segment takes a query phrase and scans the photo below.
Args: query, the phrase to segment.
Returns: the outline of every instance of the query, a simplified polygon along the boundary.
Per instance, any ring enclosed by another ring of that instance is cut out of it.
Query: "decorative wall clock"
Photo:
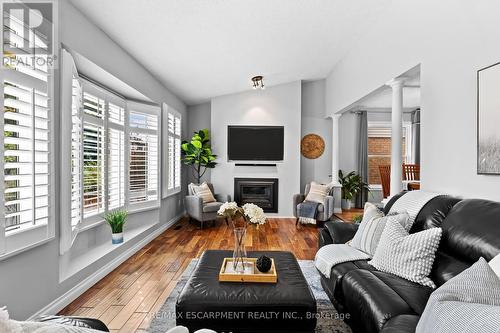
[[[302,138],[301,143],[301,152],[303,156],[309,159],[315,159],[319,157],[323,154],[325,147],[325,143],[321,136],[314,134],[307,134]]]

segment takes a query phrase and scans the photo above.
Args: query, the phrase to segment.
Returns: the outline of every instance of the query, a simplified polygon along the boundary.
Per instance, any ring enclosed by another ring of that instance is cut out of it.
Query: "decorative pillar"
[[[340,146],[339,142],[340,138],[339,129],[339,120],[342,114],[335,114],[331,116],[332,120],[332,172],[332,186],[333,190],[332,192],[334,199],[334,213],[342,213],[341,204],[341,189],[342,187],[339,182],[338,176],[339,170],[340,150]]]
[[[390,195],[391,197],[402,191],[402,154],[403,122],[402,115],[403,117],[403,87],[405,79],[403,78],[395,78],[387,83],[392,89],[392,104],[391,121],[392,125],[391,136],[391,167],[390,190]]]

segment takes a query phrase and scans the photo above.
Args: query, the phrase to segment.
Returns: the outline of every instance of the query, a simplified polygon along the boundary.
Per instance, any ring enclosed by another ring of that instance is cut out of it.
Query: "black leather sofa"
[[[373,332],[393,333],[414,332],[419,319],[424,309],[432,289],[377,270],[368,264],[366,260],[341,263],[333,267],[330,278],[321,275],[321,284],[339,312],[348,315],[348,323],[354,331],[366,333]],[[438,196],[427,203],[422,209],[416,219],[410,233],[414,233],[433,227],[442,227],[443,234],[430,277],[438,287],[471,265],[481,257],[490,260],[500,252],[500,202],[475,199],[462,200],[449,196]],[[359,225],[333,221],[327,223],[319,232],[319,246],[335,243],[344,243],[351,240]],[[383,210],[387,213],[394,202],[405,193],[401,193],[390,200]]]

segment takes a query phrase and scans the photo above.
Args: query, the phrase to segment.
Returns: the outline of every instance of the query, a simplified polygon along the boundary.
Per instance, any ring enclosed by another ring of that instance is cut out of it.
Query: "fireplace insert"
[[[234,197],[237,204],[241,206],[247,203],[252,203],[257,205],[262,208],[265,212],[274,213],[278,213],[278,179],[274,178],[234,178]]]

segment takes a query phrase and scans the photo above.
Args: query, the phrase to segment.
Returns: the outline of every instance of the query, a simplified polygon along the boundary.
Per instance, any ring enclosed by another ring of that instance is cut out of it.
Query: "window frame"
[[[168,197],[180,193],[182,189],[182,165],[181,161],[182,157],[181,147],[182,143],[182,129],[183,123],[182,114],[173,108],[168,106],[164,103],[163,122],[163,129],[165,132],[165,138],[164,143],[165,149],[164,158],[164,162],[166,173],[164,180],[163,189],[164,197]],[[174,150],[174,165],[172,166],[169,160],[170,151],[169,142],[169,137],[173,137],[174,141],[174,148],[175,150],[175,140],[178,139],[179,141],[179,156],[177,161],[176,159]],[[168,121],[169,115],[173,115],[174,119],[174,134],[170,133],[168,126]],[[175,186],[175,181],[176,177],[175,172],[175,163],[179,163],[179,186]],[[170,188],[169,180],[170,172],[173,167],[174,172],[174,186]],[[179,135],[175,134],[175,118],[179,118]]]
[[[405,139],[405,153],[403,157],[403,163],[407,163],[406,161],[412,161],[412,149],[411,145],[412,135],[412,126],[411,121],[403,121],[403,136]],[[368,131],[367,138],[374,137],[382,137],[380,136],[370,136],[370,127],[374,127],[388,129],[391,134],[387,137],[392,139],[392,123],[385,121],[368,121]],[[371,190],[382,190],[382,185],[380,184],[367,184]],[[391,154],[387,155],[378,155],[368,154],[367,159],[369,164],[370,157],[391,157]]]

